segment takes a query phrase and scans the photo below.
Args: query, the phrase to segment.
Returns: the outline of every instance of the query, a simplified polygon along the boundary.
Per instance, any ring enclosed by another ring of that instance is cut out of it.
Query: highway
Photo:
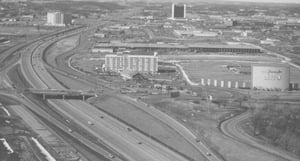
[[[1,95],[8,97],[13,100],[18,100],[21,104],[25,106],[32,111],[41,117],[47,120],[62,130],[66,133],[67,133],[81,142],[85,145],[89,147],[98,152],[101,152],[101,154],[107,154],[106,156],[110,155],[106,152],[102,150],[104,149],[98,147],[100,146],[94,141],[92,141],[88,139],[85,137],[83,137],[81,133],[76,131],[69,133],[69,129],[70,129],[67,122],[63,122],[54,117],[46,111],[41,108],[42,107],[33,102],[29,99],[23,95],[16,96],[14,93],[2,92],[0,92],[0,96]],[[101,160],[105,160],[104,156]]]
[[[146,104],[141,103],[137,103],[133,106],[135,106],[144,110],[150,115],[162,121],[162,123],[167,125],[169,126],[176,131],[182,136],[194,147],[211,161],[218,161],[222,160],[220,159],[215,155],[213,153],[209,148],[201,142],[196,142],[196,136],[192,133],[190,131],[177,121],[165,114],[154,108],[148,109],[150,108],[144,105]],[[57,60],[59,64],[55,64],[61,68],[63,66],[63,70],[68,72],[69,73],[74,73],[74,71],[73,71],[66,66],[63,62],[64,58],[62,55],[62,58]],[[124,95],[119,95],[119,97],[123,98],[123,101],[131,102],[129,103],[135,102],[135,100],[129,97],[128,98],[123,96]],[[205,156],[208,154],[207,153],[212,154],[209,156]],[[80,75],[77,74],[77,75],[80,79]],[[91,78],[89,78],[89,80],[94,80]],[[98,80],[96,80],[92,82],[96,82]]]
[[[87,131],[102,140],[110,147],[118,151],[121,155],[130,160],[149,160],[174,161],[178,160],[183,161],[188,159],[174,152],[155,141],[145,136],[137,131],[128,131],[128,127],[124,124],[105,114],[98,110],[94,107],[84,102],[78,101],[74,101],[52,100],[54,101],[49,101],[56,109],[68,116]],[[56,38],[49,38],[45,41],[38,41],[28,44],[29,46],[21,52],[21,69],[26,79],[31,85],[33,88],[40,89],[50,88],[61,89],[65,88],[57,82],[47,71],[43,63],[42,59],[44,51],[49,45],[65,37],[70,36],[70,34],[67,35],[62,35]],[[154,116],[158,114],[158,119],[174,128],[178,132],[204,155],[211,151],[204,145],[201,142],[197,143],[196,138],[191,132],[178,122],[153,108],[149,113]],[[55,119],[48,117],[50,121],[56,122],[58,126],[67,131],[68,127],[60,123]],[[219,159],[213,154],[206,159],[213,161],[218,161]],[[27,100],[27,105],[33,107],[36,111],[38,107],[28,104],[29,100]],[[47,115],[45,112],[39,111],[41,115]],[[94,149],[98,149],[96,145],[90,145]],[[128,101],[131,98],[124,98],[124,101]],[[92,126],[88,123],[89,121],[94,122]],[[99,117],[99,115],[104,116],[105,119]],[[138,102],[137,106],[142,106]],[[147,106],[143,106],[140,108],[144,108]]]
[[[245,144],[258,149],[276,156],[279,158],[286,160],[293,161],[299,161],[300,159],[299,157],[289,154],[286,152],[270,145],[260,144],[258,140],[249,135],[241,129],[240,124],[245,121],[251,116],[251,111],[247,111],[243,113],[225,121],[221,124],[220,128],[223,133],[227,136],[237,141]]]
[[[209,148],[200,141],[201,142],[198,142],[196,141],[197,137],[188,129],[180,123],[171,117],[164,113],[158,110],[152,106],[148,106],[141,102],[139,102],[134,99],[130,102],[136,105],[135,106],[146,112],[152,116],[156,118],[169,126],[177,132],[183,137],[194,147],[204,155],[206,155],[207,159],[210,161],[221,161],[221,159],[216,156]],[[122,96],[123,101],[127,101],[131,99],[133,99],[127,96],[120,95],[121,98]],[[207,153],[211,154],[209,155],[211,156],[207,156]]]
[[[142,160],[165,161],[182,161],[187,159],[150,139],[143,135],[137,132],[129,133],[128,132],[125,124],[117,123],[118,121],[111,118],[109,120],[105,119],[102,121],[98,120],[100,119],[95,112],[90,112],[95,108],[84,102],[58,100],[54,100],[50,103],[57,106],[55,107],[71,117],[86,130],[92,134],[99,138],[106,137],[103,141],[104,141],[114,149],[115,149],[128,159],[138,161]],[[47,45],[51,44],[51,41],[43,44],[39,44],[39,46],[33,50],[22,54],[22,69],[27,80],[29,81],[33,88],[41,89],[46,88],[64,89],[46,70],[43,64],[42,57],[43,51]],[[89,121],[93,122],[94,126],[90,126]],[[81,108],[81,110],[77,109]],[[108,116],[105,117],[109,118]]]

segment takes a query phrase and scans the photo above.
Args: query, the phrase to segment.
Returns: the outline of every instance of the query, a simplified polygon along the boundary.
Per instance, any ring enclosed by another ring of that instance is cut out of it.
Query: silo
[[[254,89],[267,90],[281,90],[281,91],[290,89],[289,88],[290,78],[290,68],[286,65],[280,64],[277,64],[273,65],[253,65],[252,68],[252,88]]]

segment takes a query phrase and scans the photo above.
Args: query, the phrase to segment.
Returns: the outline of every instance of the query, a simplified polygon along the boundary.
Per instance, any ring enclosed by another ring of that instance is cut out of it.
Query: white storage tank
[[[273,65],[253,65],[252,68],[252,88],[254,89],[267,90],[279,90],[283,91],[285,90],[289,90],[290,76],[290,70],[289,66],[281,64],[277,64]]]

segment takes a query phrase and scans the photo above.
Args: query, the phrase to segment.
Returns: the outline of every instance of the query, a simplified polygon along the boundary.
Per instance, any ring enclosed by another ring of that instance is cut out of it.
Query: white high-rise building
[[[47,15],[47,25],[52,26],[65,26],[64,21],[64,14],[60,12],[56,11],[52,12],[48,12]]]

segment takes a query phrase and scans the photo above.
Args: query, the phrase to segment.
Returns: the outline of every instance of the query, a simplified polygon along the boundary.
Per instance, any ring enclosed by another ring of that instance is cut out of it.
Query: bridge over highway
[[[23,91],[26,93],[31,93],[35,95],[42,96],[43,99],[49,99],[53,98],[58,99],[80,99],[85,100],[88,98],[93,97],[97,97],[97,94],[93,91],[83,91],[79,90],[57,89],[39,89],[29,88]]]

